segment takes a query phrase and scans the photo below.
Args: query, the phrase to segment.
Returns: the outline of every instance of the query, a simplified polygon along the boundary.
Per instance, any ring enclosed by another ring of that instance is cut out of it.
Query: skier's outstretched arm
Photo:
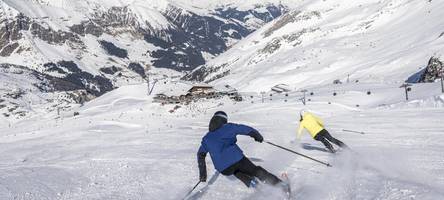
[[[198,151],[197,155],[199,171],[199,178],[201,182],[206,182],[207,176],[206,164],[205,160],[207,152],[208,152],[203,145],[201,145]]]
[[[254,138],[255,141],[259,142],[263,142],[264,139],[262,135],[255,129],[249,126],[240,124],[232,124],[236,129],[236,135],[247,135],[253,138]]]
[[[300,122],[297,134],[297,139],[299,140],[301,137],[302,132],[304,127],[303,124],[303,122]]]

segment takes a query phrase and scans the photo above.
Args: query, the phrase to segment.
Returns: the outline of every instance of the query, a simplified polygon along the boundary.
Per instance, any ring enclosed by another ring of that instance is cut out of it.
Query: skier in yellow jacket
[[[304,110],[303,109],[300,113],[300,122],[298,131],[297,138],[300,139],[303,129],[306,129],[311,135],[314,139],[319,141],[323,143],[327,149],[329,149],[331,153],[335,153],[335,149],[333,147],[330,143],[331,142],[337,145],[342,148],[349,148],[343,142],[331,136],[329,132],[324,128],[324,124],[322,120],[320,118],[313,114]]]

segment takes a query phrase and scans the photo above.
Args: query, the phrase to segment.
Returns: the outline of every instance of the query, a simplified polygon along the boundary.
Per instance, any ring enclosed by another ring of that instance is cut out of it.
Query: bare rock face
[[[281,17],[278,21],[275,22],[273,26],[268,29],[268,30],[264,32],[264,36],[267,37],[268,37],[273,34],[276,30],[278,30],[286,25],[290,23],[293,23],[299,21],[310,19],[315,17],[319,18],[321,17],[320,12],[316,11],[305,13],[298,11],[293,11],[288,13],[287,13]]]
[[[139,36],[140,38],[144,35],[140,33],[147,30],[142,30],[143,25],[149,26],[149,24],[140,24],[135,15],[126,7],[113,7],[105,12],[96,12],[93,17],[93,21],[105,30],[105,32],[111,35],[117,35],[123,33],[130,33],[135,37]],[[149,30],[154,30],[151,26]]]
[[[96,37],[100,37],[104,32],[103,28],[98,26],[94,23],[90,21],[85,21],[81,23],[71,26],[70,29],[73,32],[78,34],[82,36],[86,36],[86,34],[90,34],[96,36]]]
[[[419,81],[420,82],[433,82],[437,79],[441,78],[442,75],[444,75],[444,66],[442,61],[440,61],[440,59],[435,57],[431,57],[426,68]]]
[[[29,29],[34,37],[37,37],[44,41],[48,42],[50,44],[62,44],[68,41],[70,41],[74,43],[83,43],[77,35],[70,32],[58,31],[51,30],[53,29],[46,28],[36,23],[31,23],[30,25],[30,29]]]
[[[108,10],[104,11],[96,11],[88,21],[83,21],[82,23],[74,25],[70,27],[71,31],[78,34],[82,36],[89,34],[99,37],[105,33],[115,36],[123,33],[130,34],[134,37],[139,38],[143,38],[144,34],[149,33],[155,29],[148,24],[140,24],[133,13],[126,7],[113,7]],[[147,26],[150,28],[141,28]]]
[[[11,55],[19,46],[19,44],[15,42],[16,43],[8,44],[5,46],[4,47],[2,51],[0,51],[0,56],[5,57]]]
[[[220,65],[208,67],[207,65],[200,67],[183,77],[181,78],[184,80],[189,80],[209,83],[210,82],[218,79],[228,75],[231,71],[228,69],[224,69],[228,66],[238,61],[238,59],[237,59],[224,63]],[[207,80],[205,79],[210,75],[214,73],[218,73],[215,76]]]
[[[2,26],[0,28],[0,56],[5,57],[10,56],[14,51],[20,47],[19,43],[16,42],[24,37],[22,31],[29,31],[32,35],[32,36],[40,39],[50,44],[58,44],[60,45],[69,42],[83,46],[83,43],[76,33],[61,31],[56,31],[45,27],[34,21],[30,18],[21,14],[12,21],[4,21]]]
[[[5,21],[2,22],[2,26],[0,28],[0,56],[6,57],[12,54],[18,47],[18,45],[13,45],[16,41],[22,38],[22,34],[20,31],[25,29],[27,30],[28,29],[30,24],[28,20],[23,15],[19,15],[15,20],[11,22]]]

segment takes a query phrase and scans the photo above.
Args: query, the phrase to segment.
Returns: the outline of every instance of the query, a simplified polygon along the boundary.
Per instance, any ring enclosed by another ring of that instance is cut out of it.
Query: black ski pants
[[[281,180],[261,167],[259,166],[254,165],[248,158],[244,157],[242,159],[221,172],[222,174],[227,176],[232,175],[233,175],[243,182],[247,187],[250,187],[250,183],[255,177],[266,184],[275,185],[283,181],[281,181]]]
[[[322,142],[325,146],[327,148],[333,153],[335,152],[335,151],[333,147],[330,143],[331,142],[337,145],[342,148],[347,148],[347,145],[346,145],[341,141],[331,136],[331,135],[327,130],[323,129],[316,135],[314,139]]]

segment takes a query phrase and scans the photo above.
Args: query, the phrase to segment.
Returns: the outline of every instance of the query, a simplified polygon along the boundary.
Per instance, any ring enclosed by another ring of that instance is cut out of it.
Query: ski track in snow
[[[285,102],[278,100],[252,103],[248,101],[236,103],[226,100],[202,102],[180,108],[174,114],[167,111],[174,106],[161,106],[154,104],[140,92],[126,92],[132,89],[136,91],[143,87],[129,86],[105,95],[79,108],[80,116],[72,117],[67,113],[62,113],[63,119],[37,118],[13,124],[11,128],[4,126],[0,129],[0,199],[181,199],[198,179],[196,152],[202,137],[207,130],[207,124],[213,112],[223,109],[228,112],[230,121],[252,125],[258,129],[268,140],[332,164],[332,169],[265,144],[258,144],[248,137],[238,136],[238,142],[248,157],[255,158],[257,164],[278,175],[283,172],[288,172],[291,183],[294,199],[444,199],[444,160],[442,152],[444,148],[444,125],[440,122],[444,112],[443,107],[395,107],[348,109],[350,96],[336,97],[333,104],[326,104],[330,94],[320,92],[307,106],[325,119],[328,129],[333,135],[350,146],[354,152],[343,151],[335,155],[325,152],[320,142],[315,141],[305,134],[300,143],[294,140],[299,118],[299,111],[304,106],[295,100]],[[280,193],[274,189],[265,187],[259,191],[247,188],[233,177],[220,176],[199,199],[280,199]],[[214,169],[208,155],[207,160],[208,174],[214,174]],[[343,129],[365,131],[365,135],[340,131]]]

